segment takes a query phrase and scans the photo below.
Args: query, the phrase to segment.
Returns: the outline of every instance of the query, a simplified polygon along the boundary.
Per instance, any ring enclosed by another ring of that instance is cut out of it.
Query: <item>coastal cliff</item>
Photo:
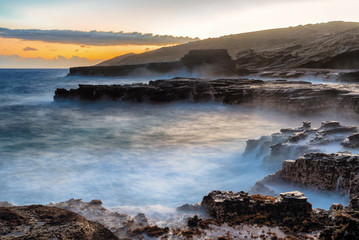
[[[94,75],[111,76],[126,76],[130,75],[135,76],[141,75],[162,74],[196,74],[212,76],[230,76],[237,75],[238,71],[236,67],[236,62],[232,60],[226,49],[210,49],[206,50],[191,50],[178,61],[170,62],[154,62],[143,64],[126,65],[116,66],[100,66],[78,67],[70,68],[69,75],[85,75],[90,76]]]

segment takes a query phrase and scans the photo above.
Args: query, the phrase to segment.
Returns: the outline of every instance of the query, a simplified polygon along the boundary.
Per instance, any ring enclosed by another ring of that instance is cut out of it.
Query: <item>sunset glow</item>
[[[150,2],[142,0],[124,1],[107,0],[99,2],[94,0],[84,1],[56,0],[52,1],[38,0],[30,1],[20,0],[0,1],[0,28],[4,28],[2,35],[0,30],[0,67],[26,67],[26,64],[16,65],[8,59],[13,58],[41,58],[48,61],[61,55],[67,59],[74,57],[82,59],[84,65],[104,60],[128,53],[139,53],[156,49],[167,45],[182,44],[198,37],[201,39],[264,29],[294,26],[302,24],[325,22],[338,20],[347,21],[359,21],[357,11],[359,4],[357,0],[342,0],[339,5],[337,0],[258,0],[254,1],[232,0],[216,1],[212,0],[182,1],[155,0]],[[48,35],[55,34],[44,39],[27,39],[28,32],[24,32],[22,36],[16,35],[23,30],[43,31]],[[96,41],[103,39],[102,47],[91,45],[92,35],[96,35]],[[71,43],[73,37],[83,35],[87,38],[76,39],[76,43]],[[60,40],[59,35],[73,30],[74,36],[62,35]],[[70,61],[62,67],[74,66],[74,62]],[[45,64],[48,68],[52,64]]]

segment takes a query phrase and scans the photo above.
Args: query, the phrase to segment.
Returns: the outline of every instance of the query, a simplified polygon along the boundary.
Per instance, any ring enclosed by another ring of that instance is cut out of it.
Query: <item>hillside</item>
[[[341,33],[355,31],[355,34],[351,34],[356,40],[359,32],[359,23],[351,22],[330,22],[328,23],[302,25],[295,27],[276,29],[245,33],[225,36],[218,38],[211,38],[197,41],[175,46],[162,48],[152,51],[143,53],[117,57],[106,61],[100,64],[102,66],[110,66],[123,65],[140,64],[154,62],[169,62],[178,60],[191,50],[196,49],[228,49],[230,54],[233,58],[237,58],[237,54],[245,50],[251,49],[257,52],[264,52],[271,53],[284,50],[296,46],[306,46],[298,52],[306,53],[312,49],[315,49],[319,46],[325,52],[322,46],[323,41],[332,46],[343,40],[347,40],[341,37]],[[332,36],[336,36],[335,42],[330,43]],[[320,51],[315,51],[320,55]],[[339,52],[346,49],[341,50],[338,48]]]

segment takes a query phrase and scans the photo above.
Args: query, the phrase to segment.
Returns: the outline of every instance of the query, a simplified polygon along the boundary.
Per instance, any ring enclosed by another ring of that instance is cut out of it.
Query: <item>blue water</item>
[[[116,84],[139,82],[146,82],[151,79],[136,79],[85,77],[66,77],[67,69],[0,69],[0,201],[7,201],[17,204],[25,204],[57,202],[75,198],[81,198],[87,201],[100,198],[106,206],[143,206],[160,205],[168,207],[176,207],[186,203],[200,202],[202,197],[212,190],[230,190],[234,191],[247,190],[258,180],[271,172],[260,167],[260,163],[254,159],[247,161],[240,159],[247,139],[271,134],[284,127],[296,127],[301,125],[301,121],[309,119],[279,113],[213,103],[194,104],[190,103],[179,103],[159,105],[112,102],[91,103],[71,101],[53,102],[53,95],[56,87],[75,88],[79,84]],[[313,205],[327,208],[331,203],[315,195]],[[329,201],[343,201],[338,196]]]

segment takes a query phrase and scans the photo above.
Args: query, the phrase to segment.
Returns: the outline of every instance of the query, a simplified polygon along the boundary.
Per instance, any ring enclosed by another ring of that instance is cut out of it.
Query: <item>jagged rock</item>
[[[150,81],[149,84],[115,85],[79,85],[79,89],[56,89],[54,98],[55,100],[64,99],[74,99],[90,101],[106,100],[133,102],[168,103],[178,101],[206,102],[211,101],[221,102],[220,103],[260,107],[304,114],[315,114],[323,111],[334,110],[346,114],[350,114],[359,113],[359,87],[355,86],[339,85],[328,85],[312,84],[308,82],[279,80],[275,81],[248,80],[246,79],[219,79],[215,80],[178,78],[173,79]]]
[[[118,239],[111,231],[107,229],[101,224],[89,221],[83,217],[73,212],[55,207],[50,207],[38,205],[30,205],[32,206],[14,207],[0,207],[0,238],[4,240],[11,239],[65,239],[80,239],[87,240]]]
[[[307,198],[300,192],[293,192],[283,193],[277,198],[267,196],[255,195],[250,196],[245,192],[234,193],[230,191],[212,191],[210,194],[204,197],[202,203],[207,208],[209,215],[220,221],[224,222],[236,219],[238,217],[252,216],[261,215],[266,218],[271,219],[272,221],[280,223],[286,218],[293,218],[297,221],[302,221],[310,216],[312,209],[311,204],[307,202]]]
[[[308,239],[306,233],[311,232],[315,232],[320,235],[319,239],[358,239],[359,227],[358,199],[352,199],[350,205],[344,208],[341,204],[333,204],[328,212],[322,209],[312,209],[311,204],[307,200],[303,193],[297,191],[282,193],[276,198],[260,195],[255,195],[249,196],[248,193],[242,192],[235,193],[226,191],[212,191],[209,195],[203,198],[202,204],[207,208],[209,213],[213,219],[201,219],[196,216],[188,219],[188,226],[194,229],[207,229],[210,225],[217,224],[226,223],[231,226],[245,224],[254,224],[272,226],[280,226],[287,234],[291,234],[299,239]]]
[[[320,147],[330,144],[337,143],[338,145],[351,134],[358,131],[357,126],[342,126],[339,122],[333,121],[323,121],[319,129],[312,128],[310,122],[304,122],[302,127],[294,128],[281,129],[280,133],[276,133],[270,136],[264,136],[257,140],[248,140],[246,148],[243,155],[245,157],[261,159],[262,162],[266,165],[274,168],[281,165],[284,160],[291,159],[295,159],[307,153],[316,152],[320,152]],[[252,156],[253,152],[257,152],[256,156]],[[346,147],[344,143],[341,144]]]
[[[52,203],[47,206],[55,206],[59,208],[65,209],[79,214],[89,220],[103,224],[107,228],[111,230],[116,236],[121,237],[134,237],[133,229],[142,229],[150,224],[150,223],[146,216],[142,213],[137,214],[135,217],[109,210],[103,207],[101,200],[93,200],[89,202],[85,202],[80,199],[71,199],[64,202]]]
[[[192,73],[196,73],[196,75],[209,76],[231,76],[239,74],[236,67],[236,62],[232,60],[226,49],[202,49],[200,50],[191,50],[182,58],[178,61],[172,62],[154,62],[142,64],[115,66],[106,66],[78,67],[70,68],[69,75],[92,75],[115,76],[121,76],[145,74],[147,75],[154,74],[167,74],[171,73],[174,74],[182,72]],[[243,68],[239,71],[243,72]]]
[[[344,194],[348,194],[352,197],[358,197],[359,195],[358,181],[359,171],[359,155],[354,155],[346,153],[327,154],[323,153],[309,153],[295,160],[288,160],[283,163],[282,169],[274,174],[264,178],[264,182],[283,181],[301,186],[306,186],[317,190],[337,192]]]

